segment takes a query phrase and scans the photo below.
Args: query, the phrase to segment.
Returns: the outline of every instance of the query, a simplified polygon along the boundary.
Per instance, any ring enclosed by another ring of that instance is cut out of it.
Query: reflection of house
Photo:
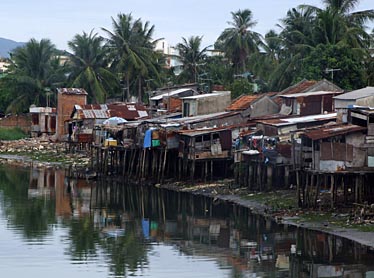
[[[334,98],[335,107],[337,111],[338,115],[338,122],[346,122],[348,121],[347,117],[348,113],[348,107],[354,105],[370,107],[374,107],[374,87],[368,87],[361,89],[350,92],[336,96]]]
[[[31,106],[29,109],[31,116],[32,121],[31,130],[31,136],[34,137],[44,134],[51,135],[49,134],[54,134],[56,131],[56,108],[46,107],[37,107]]]
[[[243,95],[238,98],[231,103],[226,109],[226,111],[237,111],[241,112],[244,117],[250,116],[251,118],[256,117],[278,113],[279,111],[279,107],[277,103],[276,103],[270,98],[266,95]]]
[[[186,97],[182,97],[182,109],[183,117],[202,115],[220,112],[223,112],[227,106],[231,103],[231,91],[225,91],[223,92],[215,92],[208,94],[204,94]]]

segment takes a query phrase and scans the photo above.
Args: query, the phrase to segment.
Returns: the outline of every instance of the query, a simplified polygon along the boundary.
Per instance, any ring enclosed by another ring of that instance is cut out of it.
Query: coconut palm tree
[[[84,31],[82,35],[77,34],[68,44],[73,53],[70,54],[71,60],[71,70],[70,79],[73,87],[81,87],[85,88],[94,103],[105,103],[107,96],[119,89],[119,83],[115,74],[108,69],[108,51],[103,45],[103,38],[92,31],[88,34]]]
[[[107,44],[112,53],[112,67],[116,69],[116,71],[120,73],[122,81],[126,84],[127,100],[129,97],[130,87],[137,79],[139,102],[142,98],[142,83],[147,76],[151,73],[158,77],[158,70],[157,66],[156,55],[153,49],[155,42],[152,38],[154,31],[154,25],[151,26],[148,21],[143,24],[141,18],[134,20],[131,14],[118,14],[117,19],[112,18],[112,25],[113,31],[103,28],[101,29],[108,35]]]
[[[253,17],[252,12],[248,9],[244,10],[239,10],[236,12],[231,12],[232,17],[233,21],[227,23],[233,27],[230,27],[225,29],[218,38],[215,47],[225,52],[226,54],[231,60],[236,73],[242,73],[248,70],[247,67],[247,60],[249,55],[254,52],[258,51],[259,47],[259,44],[261,44],[261,35],[258,33],[253,31],[252,28],[256,25],[256,21],[253,21]]]
[[[374,20],[374,9],[354,12],[352,11],[359,5],[359,0],[323,0],[324,8],[320,8],[308,5],[303,5],[299,6],[302,7],[313,13],[316,19],[315,39],[317,44],[321,43],[328,44],[345,44],[348,46],[356,48],[364,48],[368,46],[370,36],[365,29],[365,24],[369,21]]]
[[[40,105],[46,105],[46,92],[56,86],[56,82],[64,82],[65,77],[61,68],[59,59],[55,47],[49,39],[43,39],[39,41],[32,39],[21,47],[15,49],[11,54],[12,65],[6,81],[4,82],[12,94],[12,100],[8,106],[7,110],[10,112],[26,111],[31,104]]]
[[[182,36],[182,43],[177,43],[176,48],[179,54],[178,58],[183,65],[183,70],[180,75],[179,78],[180,81],[189,82],[194,82],[194,83],[198,82],[198,77],[200,70],[205,63],[205,60],[207,56],[207,52],[208,46],[202,49],[201,48],[202,37],[196,36],[192,36],[187,39]]]

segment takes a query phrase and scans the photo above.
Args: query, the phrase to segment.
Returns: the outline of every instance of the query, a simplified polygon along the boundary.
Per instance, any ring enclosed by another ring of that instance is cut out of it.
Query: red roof
[[[304,80],[294,85],[287,88],[281,92],[280,91],[280,95],[286,95],[298,93],[301,93],[305,91],[317,83],[318,83],[318,81],[312,80]]]
[[[235,111],[248,109],[252,103],[260,97],[263,95],[244,95],[240,97],[232,102],[230,106],[228,106],[226,110],[231,111]]]

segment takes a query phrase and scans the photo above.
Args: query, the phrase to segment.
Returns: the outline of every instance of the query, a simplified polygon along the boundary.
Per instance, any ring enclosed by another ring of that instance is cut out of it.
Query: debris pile
[[[23,164],[28,165],[31,163],[36,163],[41,165],[39,166],[58,165],[74,165],[83,166],[88,165],[89,161],[90,161],[89,154],[86,150],[70,150],[68,144],[61,142],[52,142],[46,138],[29,138],[25,139],[8,141],[0,141],[0,161],[12,164]]]

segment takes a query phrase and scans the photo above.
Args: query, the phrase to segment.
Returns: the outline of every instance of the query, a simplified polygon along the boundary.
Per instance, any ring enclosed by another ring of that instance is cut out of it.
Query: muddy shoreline
[[[247,191],[245,188],[231,188],[226,181],[219,181],[215,183],[203,183],[192,186],[181,182],[174,182],[152,185],[159,188],[209,197],[221,201],[230,202],[250,209],[254,214],[258,214],[264,217],[273,219],[276,223],[291,225],[298,227],[319,231],[346,238],[364,245],[374,248],[374,232],[365,232],[355,228],[339,227],[328,221],[315,222],[306,220],[301,218],[294,212],[291,214],[285,210],[273,211],[272,207],[266,202],[255,200],[251,200],[244,197],[256,194],[267,194],[265,193],[255,193]],[[17,154],[8,154],[0,153],[0,164],[10,165],[17,167],[55,168],[65,168],[72,166],[87,167],[89,159],[84,158],[84,154],[71,155],[68,163],[55,161],[42,161],[36,160],[29,156]],[[280,194],[297,195],[293,190],[285,190],[281,192],[275,192],[275,194]],[[80,161],[77,165],[76,161]]]
[[[176,183],[177,184],[169,183],[171,184],[157,185],[157,186],[165,189],[183,192],[186,192],[197,195],[201,195],[219,200],[233,203],[250,209],[252,213],[257,214],[275,221],[280,224],[285,224],[312,230],[319,231],[349,239],[372,248],[374,248],[374,232],[361,231],[355,228],[340,227],[329,221],[314,222],[305,220],[296,215],[289,216],[287,212],[278,211],[274,212],[268,204],[243,198],[243,193],[252,195],[254,193],[246,192],[246,189],[231,189],[227,186],[220,184],[211,184],[182,187]],[[275,193],[281,196],[285,193],[288,194],[294,194],[296,197],[296,192],[293,190],[287,190]],[[235,191],[239,192],[237,195]]]

